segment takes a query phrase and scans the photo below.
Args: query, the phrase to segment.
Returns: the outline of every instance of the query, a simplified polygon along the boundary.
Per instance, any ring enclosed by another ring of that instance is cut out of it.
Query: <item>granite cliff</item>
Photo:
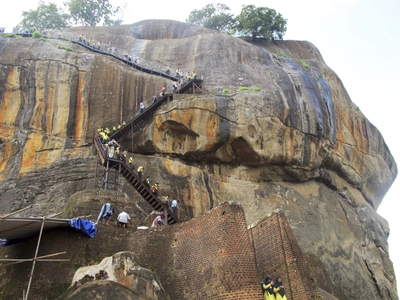
[[[243,205],[248,225],[278,210],[284,211],[303,251],[316,268],[315,275],[321,286],[325,279],[317,276],[322,268],[329,278],[331,289],[343,299],[398,299],[395,275],[389,256],[387,241],[390,226],[375,212],[397,174],[397,166],[380,133],[351,101],[340,79],[325,63],[317,48],[308,42],[288,41],[252,44],[225,34],[169,20],[150,20],[131,26],[72,28],[67,32],[78,34],[82,32],[96,40],[114,45],[146,60],[186,71],[196,70],[204,79],[205,94],[199,95],[179,95],[158,110],[154,118],[121,142],[145,167],[146,173],[161,183],[161,194],[180,199],[180,219],[186,220],[203,215],[210,209],[226,201],[235,201]],[[129,118],[143,100],[148,105],[154,92],[161,86],[171,87],[170,80],[140,72],[113,58],[91,52],[86,49],[62,40],[17,39],[0,37],[0,180],[1,214],[34,204],[29,214],[39,215],[63,211],[69,199],[77,192],[92,189],[97,157],[93,152],[92,141],[97,126],[112,126]],[[125,186],[126,194],[141,205],[134,192]],[[59,46],[72,47],[73,51],[66,51]],[[151,212],[143,203],[143,211]]]

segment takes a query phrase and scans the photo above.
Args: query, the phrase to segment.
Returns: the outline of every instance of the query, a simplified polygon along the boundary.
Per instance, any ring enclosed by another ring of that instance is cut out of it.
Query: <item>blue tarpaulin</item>
[[[94,222],[89,220],[77,218],[75,219],[73,219],[69,220],[69,222],[70,226],[79,230],[86,235],[92,238],[93,237],[97,234],[97,228]]]

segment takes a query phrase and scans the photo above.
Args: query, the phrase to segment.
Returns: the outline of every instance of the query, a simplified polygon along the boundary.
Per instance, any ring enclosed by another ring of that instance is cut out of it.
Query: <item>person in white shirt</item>
[[[143,113],[145,110],[145,106],[142,101],[141,103],[140,101],[140,113]]]
[[[129,215],[125,212],[124,211],[120,213],[117,218],[117,225],[122,227],[127,228],[128,221],[132,226],[132,224],[131,219]]]
[[[173,211],[174,216],[177,217],[178,217],[177,201],[175,198],[171,203],[171,207]]]

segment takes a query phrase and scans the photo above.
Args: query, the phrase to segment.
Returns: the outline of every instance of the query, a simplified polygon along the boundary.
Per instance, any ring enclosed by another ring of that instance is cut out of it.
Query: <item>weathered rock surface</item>
[[[140,267],[134,254],[130,252],[119,252],[110,257],[105,258],[100,264],[79,268],[76,272],[73,279],[73,283],[70,289],[62,299],[108,299],[116,297],[124,299],[143,299],[162,300],[167,299],[166,295],[157,279],[151,271]]]
[[[147,298],[139,297],[138,295],[128,288],[113,281],[104,281],[92,281],[87,283],[80,287],[75,291],[68,296],[62,299],[71,300],[82,300],[103,299],[105,300],[114,298],[126,300],[133,299],[143,300]]]
[[[123,145],[137,154],[136,159],[146,167],[146,174],[161,183],[160,194],[178,198],[181,220],[198,216],[222,202],[235,201],[243,203],[248,223],[252,223],[277,209],[285,210],[302,249],[324,267],[344,299],[398,299],[393,267],[389,258],[387,240],[389,229],[387,222],[377,214],[376,210],[397,174],[397,166],[380,133],[351,101],[339,78],[324,62],[318,50],[308,42],[288,41],[253,45],[227,35],[177,22],[151,20],[134,25],[105,28],[71,28],[72,33],[87,30],[86,34],[104,43],[110,42],[143,58],[187,71],[195,70],[203,77],[207,93],[201,96],[179,95],[158,110],[153,120],[143,125],[142,130],[124,139]],[[64,41],[0,38],[0,180],[1,212],[7,212],[34,203],[33,214],[58,212],[64,208],[66,200],[77,191],[92,188],[96,157],[91,152],[91,142],[96,126],[112,126],[125,119],[138,108],[140,101],[148,102],[156,89],[171,84],[162,78],[141,73],[109,57],[104,57]],[[74,53],[56,48],[58,44],[73,47]],[[250,91],[239,91],[239,86],[248,86]],[[231,92],[221,95],[223,87]],[[251,92],[252,88],[260,88],[261,92]]]

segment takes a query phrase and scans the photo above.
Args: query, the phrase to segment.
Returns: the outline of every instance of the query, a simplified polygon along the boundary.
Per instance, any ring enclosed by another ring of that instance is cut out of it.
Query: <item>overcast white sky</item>
[[[341,79],[352,100],[372,123],[380,130],[396,161],[400,164],[400,144],[398,130],[400,126],[395,123],[399,118],[399,91],[396,86],[400,84],[398,75],[400,68],[399,56],[400,50],[400,0],[394,0],[267,0],[220,0],[172,1],[150,0],[137,2],[129,1],[111,0],[112,3],[119,4],[125,2],[129,3],[123,18],[125,25],[147,19],[169,19],[184,21],[194,9],[200,9],[207,4],[220,2],[228,5],[236,16],[243,6],[251,4],[272,8],[281,13],[288,20],[287,31],[284,39],[299,40],[306,40],[314,44],[320,51],[327,65],[335,71]],[[398,196],[400,192],[400,182],[396,180],[377,211],[390,222],[391,234],[389,238],[390,256],[395,265],[396,274],[400,277],[400,216]],[[33,0],[14,0],[0,5],[0,27],[6,26],[8,33],[19,22],[22,10],[36,9],[38,3]],[[63,0],[45,1],[45,3],[52,2],[62,6]]]

